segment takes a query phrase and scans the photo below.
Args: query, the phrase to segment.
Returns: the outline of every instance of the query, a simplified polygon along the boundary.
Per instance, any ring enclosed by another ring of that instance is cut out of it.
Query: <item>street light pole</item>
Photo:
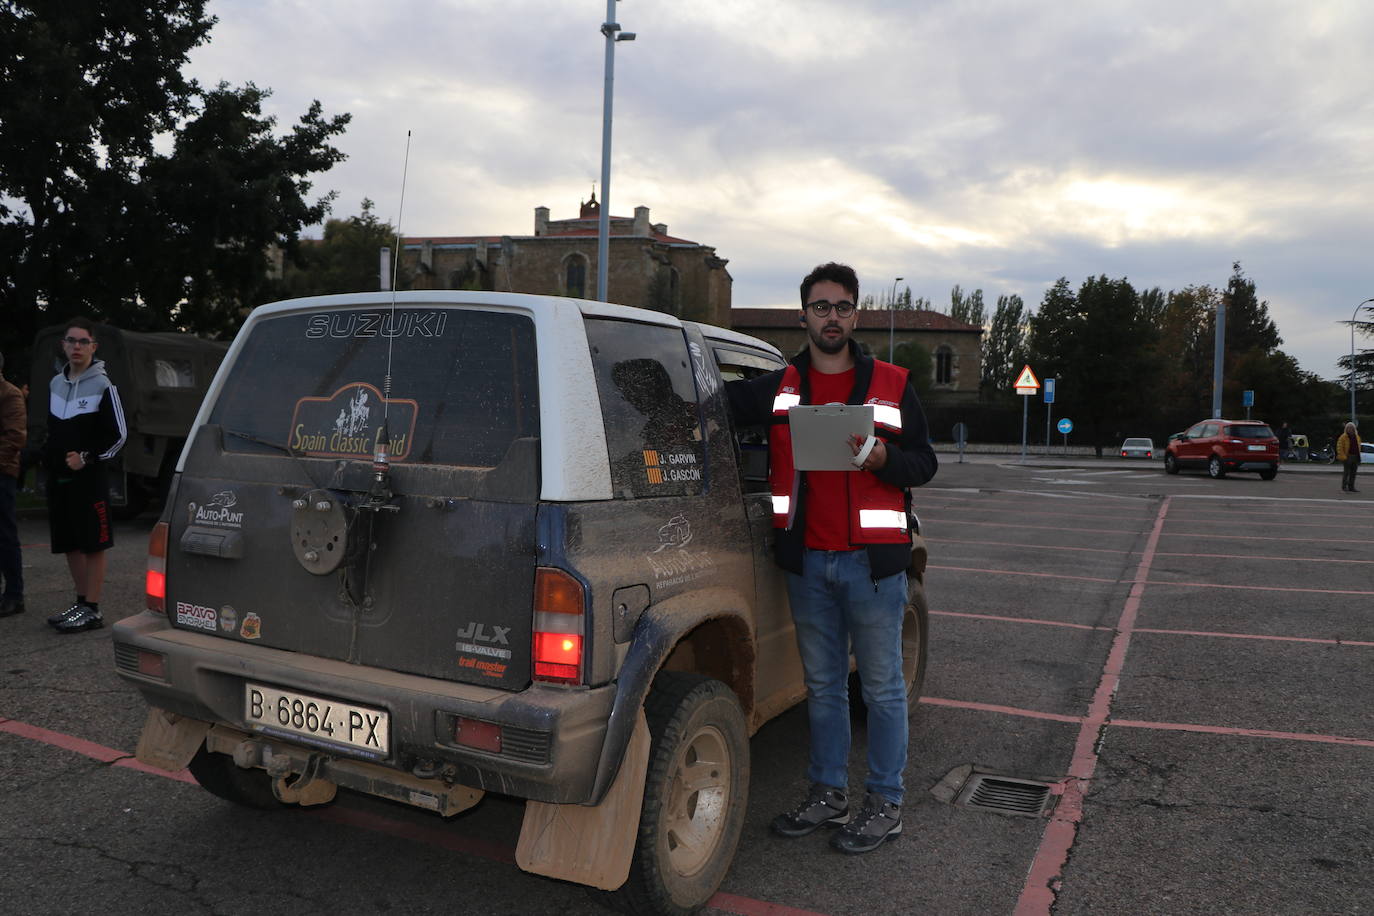
[[[1363,301],[1357,306],[1352,314],[1351,325],[1350,376],[1349,382],[1350,396],[1350,422],[1356,423],[1356,409],[1355,380],[1356,376],[1355,353],[1355,323],[1359,310],[1368,303],[1374,302],[1374,298],[1370,298]]]
[[[898,284],[904,277],[896,277],[893,284],[892,300],[889,304],[890,330],[889,339],[889,364],[893,361],[894,353],[896,289]]]
[[[610,193],[610,174],[614,65],[614,48],[617,41],[635,41],[636,33],[622,32],[615,15],[615,0],[607,0],[606,20],[599,29],[606,39],[605,49],[601,181],[602,198],[600,205],[598,227],[597,297],[598,301],[608,301]]]

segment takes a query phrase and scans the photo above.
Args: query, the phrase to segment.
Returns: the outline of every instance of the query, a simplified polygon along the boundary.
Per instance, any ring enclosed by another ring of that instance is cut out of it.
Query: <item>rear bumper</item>
[[[113,632],[117,673],[136,687],[149,704],[184,716],[254,733],[243,717],[244,682],[264,683],[303,693],[388,710],[392,737],[385,757],[371,762],[403,772],[445,770],[458,784],[545,802],[564,804],[589,802],[615,693],[614,685],[586,690],[533,686],[516,693],[399,673],[248,644],[174,628],[162,615],[145,612],[116,623]],[[453,722],[459,716],[496,724],[502,728],[502,751],[488,753],[455,744]],[[139,649],[163,655],[165,676],[153,678],[138,671]],[[355,757],[347,751],[323,750],[342,758]],[[320,751],[301,739],[299,747]]]

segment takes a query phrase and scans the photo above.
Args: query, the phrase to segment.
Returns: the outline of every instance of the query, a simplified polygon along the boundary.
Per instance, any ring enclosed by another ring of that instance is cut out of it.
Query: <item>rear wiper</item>
[[[285,445],[259,437],[254,434],[243,431],[230,429],[225,428],[224,432],[228,435],[268,447],[293,457],[300,457],[296,451]]]

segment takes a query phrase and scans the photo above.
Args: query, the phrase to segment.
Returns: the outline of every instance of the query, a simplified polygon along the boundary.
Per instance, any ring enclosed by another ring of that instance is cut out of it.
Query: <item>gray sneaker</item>
[[[834,827],[846,824],[850,820],[846,793],[842,790],[818,784],[813,784],[807,797],[795,810],[777,816],[772,822],[771,828],[774,833],[784,837],[795,838],[810,834],[822,826]]]
[[[73,614],[57,622],[54,626],[58,633],[67,634],[103,627],[103,619],[101,613],[86,605],[81,605]]]
[[[866,853],[876,848],[886,841],[897,839],[902,833],[901,807],[878,794],[870,793],[866,795],[862,809],[837,833],[831,838],[831,846],[839,851],[850,854]]]

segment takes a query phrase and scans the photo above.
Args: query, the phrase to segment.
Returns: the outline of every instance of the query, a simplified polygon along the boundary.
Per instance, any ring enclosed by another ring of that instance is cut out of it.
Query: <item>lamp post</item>
[[[1350,422],[1356,423],[1356,406],[1355,383],[1356,374],[1355,355],[1355,323],[1359,310],[1367,304],[1374,301],[1374,296],[1363,301],[1357,306],[1352,314],[1351,325],[1350,377],[1349,383],[1350,393]]]
[[[596,296],[599,301],[607,301],[609,265],[610,172],[614,67],[614,48],[618,41],[634,41],[637,35],[632,32],[622,32],[615,16],[615,0],[607,0],[606,20],[599,29],[606,39],[605,49],[601,181],[602,196],[599,214],[598,239],[597,288]]]
[[[889,362],[893,361],[894,353],[896,289],[898,284],[904,277],[896,277],[894,280],[891,302],[889,304],[890,330],[889,339]]]

